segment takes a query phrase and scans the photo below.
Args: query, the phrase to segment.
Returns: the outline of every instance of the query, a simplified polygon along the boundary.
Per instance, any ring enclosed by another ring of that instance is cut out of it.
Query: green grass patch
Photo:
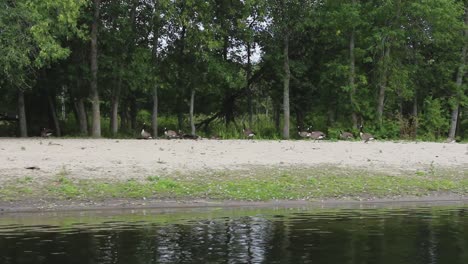
[[[124,181],[87,180],[70,178],[64,170],[51,181],[41,185],[35,184],[33,178],[22,178],[0,187],[0,200],[17,200],[21,198],[36,198],[39,194],[42,198],[61,199],[89,199],[134,198],[179,199],[183,200],[200,199],[256,201],[277,200],[292,200],[341,199],[382,198],[400,196],[419,196],[443,194],[450,193],[464,195],[468,194],[468,178],[466,170],[442,170],[431,167],[426,171],[406,172],[395,175],[388,173],[363,171],[352,169],[321,167],[317,168],[276,168],[254,167],[247,169],[228,171],[218,171],[191,173],[175,173],[171,176],[148,176],[141,179],[132,179]]]

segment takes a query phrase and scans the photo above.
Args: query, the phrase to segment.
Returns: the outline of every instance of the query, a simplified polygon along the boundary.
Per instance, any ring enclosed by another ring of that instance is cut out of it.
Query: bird
[[[167,128],[164,128],[164,133],[166,137],[170,139],[179,138],[179,136],[177,132],[172,130],[168,130]]]
[[[456,143],[456,140],[454,138],[450,137],[448,137],[445,141],[445,143]]]
[[[366,133],[363,132],[363,125],[361,125],[360,128],[360,136],[362,140],[366,143],[370,141],[375,140],[375,138],[372,134]]]
[[[255,135],[255,133],[252,129],[248,128],[245,128],[245,126],[244,124],[243,132],[246,138],[247,137],[248,139],[252,139]]]
[[[152,139],[151,134],[147,131],[145,130],[146,126],[146,123],[143,123],[143,125],[140,135],[141,133],[141,138],[144,139]]]
[[[321,140],[325,138],[326,136],[326,134],[320,131],[311,131],[310,134],[310,138],[314,139],[314,143],[317,140]]]
[[[41,137],[46,138],[51,136],[52,134],[52,130],[47,128],[42,128],[41,133]]]
[[[354,138],[352,133],[348,132],[344,132],[340,130],[340,138],[344,140],[354,139],[352,138]]]
[[[303,138],[309,138],[311,134],[307,130],[303,131],[305,130],[301,130],[300,126],[298,126],[298,135]]]

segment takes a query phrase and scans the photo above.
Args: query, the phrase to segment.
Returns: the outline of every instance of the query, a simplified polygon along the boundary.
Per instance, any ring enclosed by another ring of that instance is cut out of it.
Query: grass
[[[193,174],[175,174],[171,176],[148,176],[142,179],[132,179],[124,181],[87,180],[70,178],[65,169],[50,181],[40,183],[29,177],[7,183],[0,188],[0,199],[11,201],[25,199],[35,199],[39,197],[45,199],[73,199],[79,200],[125,198],[132,198],[141,199],[145,198],[190,200],[197,199],[256,201],[279,200],[352,199],[364,199],[383,198],[403,196],[421,196],[443,194],[455,194],[464,195],[468,194],[468,176],[466,170],[458,171],[439,170],[431,166],[425,171],[408,172],[400,175],[393,175],[386,173],[344,169],[323,167],[317,168],[276,168],[254,167],[249,169],[230,171],[217,171]]]

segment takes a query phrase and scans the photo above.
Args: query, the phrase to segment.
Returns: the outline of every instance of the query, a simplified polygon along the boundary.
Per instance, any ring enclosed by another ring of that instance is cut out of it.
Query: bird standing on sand
[[[144,123],[140,134],[141,134],[141,138],[146,139],[152,139],[151,134],[147,131],[145,130],[146,126],[146,123]]]
[[[308,138],[312,135],[306,130],[301,130],[300,126],[298,126],[298,135],[303,138]]]
[[[47,128],[42,128],[41,133],[41,137],[46,138],[51,136],[52,134],[52,130]]]
[[[314,139],[314,143],[317,140],[323,140],[326,136],[326,134],[320,131],[311,131],[310,134],[310,138]]]
[[[364,140],[365,143],[369,143],[367,142],[371,141],[375,140],[375,138],[372,134],[366,133],[363,132],[363,125],[361,125],[360,128],[360,136],[362,140]]]
[[[164,128],[164,132],[165,136],[169,139],[172,139],[179,138],[179,136],[177,132],[172,130],[168,130],[167,128]]]
[[[340,130],[340,138],[343,140],[347,140],[352,139],[354,138],[352,133],[348,132],[344,132]]]
[[[252,129],[248,128],[244,128],[246,127],[244,125],[243,132],[246,138],[249,139],[253,139],[254,135],[255,137],[255,133]]]

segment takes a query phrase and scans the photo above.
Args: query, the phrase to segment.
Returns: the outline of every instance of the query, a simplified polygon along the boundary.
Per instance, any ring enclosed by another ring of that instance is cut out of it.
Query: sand
[[[307,140],[276,141],[258,140],[145,140],[88,139],[30,138],[26,139],[0,138],[0,182],[28,176],[46,179],[64,172],[73,177],[86,179],[97,178],[120,180],[145,178],[151,175],[168,175],[175,173],[201,172],[211,170],[232,170],[249,168],[253,166],[293,166],[310,167],[324,165],[331,166],[360,168],[379,171],[383,170],[392,172],[438,168],[458,168],[468,171],[468,144],[415,142],[371,142],[366,144],[360,141],[318,142]],[[26,169],[33,166],[37,169]]]

